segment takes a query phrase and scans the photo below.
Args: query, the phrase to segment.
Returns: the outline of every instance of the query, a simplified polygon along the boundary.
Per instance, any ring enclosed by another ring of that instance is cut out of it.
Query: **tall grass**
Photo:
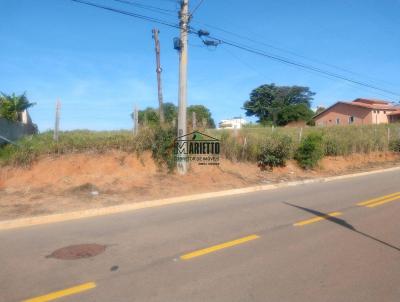
[[[245,128],[238,130],[208,130],[208,134],[219,139],[221,143],[221,155],[230,160],[239,161],[259,162],[261,157],[273,147],[274,154],[283,154],[289,158],[293,158],[299,148],[301,141],[311,133],[316,133],[322,135],[322,141],[324,156],[344,156],[356,153],[367,153],[377,151],[400,151],[400,124],[392,124],[388,125],[350,126],[325,127],[321,128],[317,127],[297,128],[267,128],[263,127],[251,128]],[[152,151],[153,155],[166,157],[165,152],[156,152],[160,142],[160,135],[156,135],[161,129],[144,128],[134,137],[130,131],[123,131],[95,132],[86,130],[62,132],[58,142],[53,141],[51,131],[23,138],[18,142],[18,146],[10,145],[0,147],[0,165],[28,165],[37,160],[40,156],[87,152],[92,153],[102,153],[112,150],[118,150],[139,154],[145,151]],[[170,134],[167,142],[161,141],[162,145],[171,146],[173,138]],[[276,150],[282,147],[286,150]],[[284,142],[290,141],[290,144]]]
[[[399,149],[400,141],[400,124],[390,124],[388,125],[345,126],[326,127],[286,128],[245,128],[238,130],[210,130],[209,134],[221,140],[221,145],[222,153],[225,157],[239,161],[246,160],[255,161],[263,146],[271,140],[276,140],[283,136],[287,136],[291,138],[292,143],[285,146],[290,149],[290,154],[294,155],[298,149],[302,140],[313,133],[322,135],[323,140],[322,144],[324,152],[324,156],[345,156],[357,153],[368,153],[378,151],[395,151]]]
[[[45,155],[56,155],[87,152],[88,153],[102,153],[112,150],[119,150],[129,152],[135,152],[140,153],[146,150],[150,150],[153,144],[154,130],[150,129],[143,129],[137,136],[133,136],[131,131],[106,131],[98,132],[85,130],[61,132],[58,143],[54,141],[52,132],[46,132],[39,134],[25,137],[17,142],[17,146],[13,145],[7,145],[0,148],[0,164],[7,165],[29,165],[39,157]]]

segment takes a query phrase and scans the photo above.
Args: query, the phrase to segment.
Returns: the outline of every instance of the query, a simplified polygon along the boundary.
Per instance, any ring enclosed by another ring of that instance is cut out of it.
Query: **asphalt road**
[[[391,195],[400,191],[400,172],[396,171],[327,183],[320,183],[162,207],[106,216],[0,232],[0,301],[8,302],[29,300],[33,302],[54,301],[169,301],[285,301],[363,301],[400,301],[400,195]],[[106,250],[96,257],[76,260],[59,260],[45,257],[55,250],[66,246],[86,243],[107,244]]]

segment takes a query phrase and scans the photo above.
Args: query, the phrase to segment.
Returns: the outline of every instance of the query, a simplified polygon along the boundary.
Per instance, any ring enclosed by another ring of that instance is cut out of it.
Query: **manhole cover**
[[[77,259],[88,258],[96,256],[104,252],[106,248],[106,246],[105,245],[93,244],[81,244],[79,245],[73,245],[58,249],[51,254],[46,257],[48,258],[52,258],[64,260],[73,260]]]

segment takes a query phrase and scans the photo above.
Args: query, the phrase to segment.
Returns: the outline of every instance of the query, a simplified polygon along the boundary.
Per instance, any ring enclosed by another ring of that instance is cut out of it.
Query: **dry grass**
[[[298,128],[267,128],[263,127],[253,128],[245,128],[237,131],[221,130],[208,130],[209,134],[221,140],[222,155],[226,158],[234,161],[257,162],[262,151],[273,142],[284,140],[289,136],[291,143],[285,147],[290,149],[284,151],[289,154],[289,158],[293,158],[302,140],[311,133],[321,133],[323,137],[324,156],[332,156],[358,154],[366,154],[379,151],[400,151],[400,124],[394,124],[390,125],[350,126],[343,126],[320,128],[316,127]],[[143,129],[136,137],[129,131],[114,131],[106,132],[84,131],[61,132],[59,143],[52,141],[52,132],[47,132],[25,138],[18,142],[18,146],[8,145],[0,148],[0,165],[7,165],[28,166],[42,156],[56,156],[64,154],[83,153],[94,153],[99,154],[114,150],[140,154],[155,147],[156,129]]]

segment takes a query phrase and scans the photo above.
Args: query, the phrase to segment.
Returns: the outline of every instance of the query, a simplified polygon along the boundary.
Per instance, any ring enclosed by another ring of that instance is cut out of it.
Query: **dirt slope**
[[[29,168],[22,168],[4,167],[0,168],[0,219],[9,219],[22,216],[38,215],[111,205],[204,192],[216,191],[253,185],[340,174],[380,167],[389,167],[400,163],[400,155],[391,153],[375,153],[367,155],[356,155],[346,158],[340,157],[323,159],[320,168],[314,171],[304,171],[297,166],[295,162],[291,161],[283,168],[277,168],[272,172],[262,171],[253,163],[236,163],[222,159],[219,167],[213,166],[192,166],[189,174],[184,176],[159,171],[148,152],[139,157],[135,155],[122,152],[112,152],[105,154],[74,154],[66,155],[55,158],[47,157],[43,158]]]

